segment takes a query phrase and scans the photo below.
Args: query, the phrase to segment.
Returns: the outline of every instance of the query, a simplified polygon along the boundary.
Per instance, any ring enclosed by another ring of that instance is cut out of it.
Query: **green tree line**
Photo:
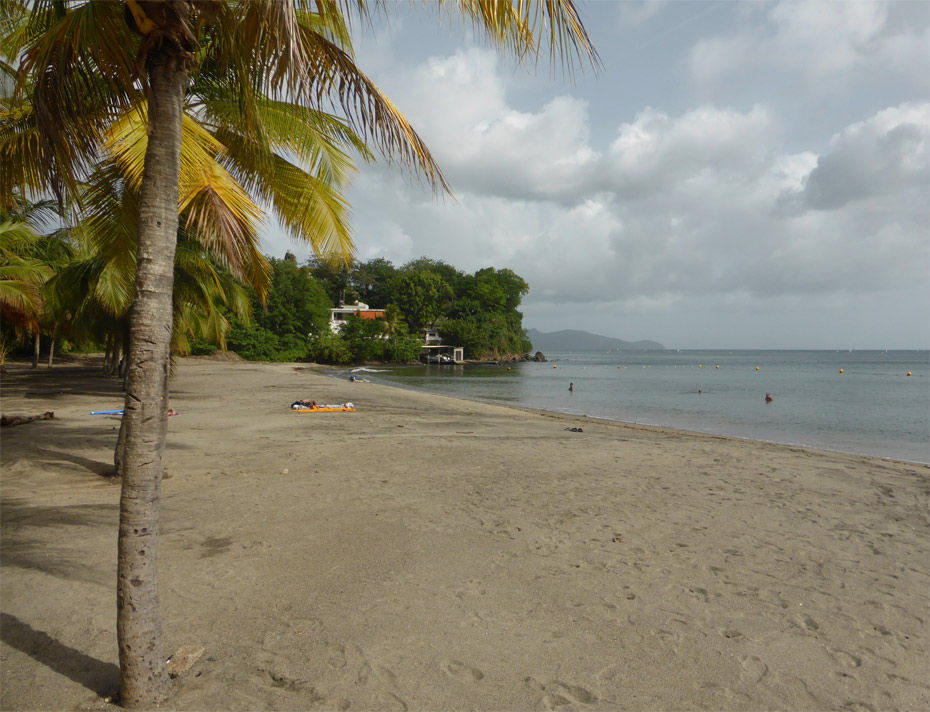
[[[426,328],[436,328],[445,343],[464,347],[467,359],[497,359],[521,355],[531,348],[517,308],[530,287],[513,270],[486,268],[469,275],[443,262],[422,257],[398,268],[384,258],[339,267],[312,257],[303,267],[290,255],[283,259],[270,258],[271,276],[264,303],[257,292],[251,291],[251,319],[233,317],[226,338],[227,348],[250,360],[286,361],[305,360],[336,364],[367,361],[412,361],[418,357]],[[360,303],[385,311],[385,318],[371,321],[351,316],[336,334],[329,327],[330,309],[335,305]],[[202,342],[193,349],[202,353],[215,347]]]
[[[436,329],[445,343],[463,347],[468,359],[501,359],[521,355],[531,348],[517,308],[530,287],[510,269],[485,268],[469,275],[441,261],[421,257],[398,268],[383,257],[342,267],[313,257],[301,267],[291,255],[283,259],[261,258],[268,268],[265,278],[252,286],[244,283],[180,230],[175,258],[174,323],[171,350],[176,355],[205,354],[225,348],[248,360],[289,362],[303,360],[337,364],[368,361],[406,362],[418,358],[426,327]],[[31,354],[36,367],[42,348],[51,366],[55,350],[104,350],[106,371],[118,374],[128,337],[130,263],[127,240],[94,237],[86,225],[42,232],[42,226],[62,221],[54,202],[30,203],[19,198],[16,209],[0,214],[0,332],[3,357],[11,350]],[[337,334],[329,328],[331,307],[360,302],[385,311],[384,319],[372,320],[350,317]]]

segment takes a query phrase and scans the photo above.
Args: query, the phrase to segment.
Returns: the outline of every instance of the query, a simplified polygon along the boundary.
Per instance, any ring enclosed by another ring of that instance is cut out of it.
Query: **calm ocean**
[[[681,351],[547,352],[548,363],[466,366],[431,365],[361,369],[372,381],[471,399],[606,419],[834,450],[923,463],[930,462],[930,352],[920,351]],[[765,394],[770,393],[775,400],[765,403]]]

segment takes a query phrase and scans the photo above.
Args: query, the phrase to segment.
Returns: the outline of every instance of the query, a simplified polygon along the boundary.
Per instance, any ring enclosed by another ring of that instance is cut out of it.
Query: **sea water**
[[[365,375],[373,381],[477,400],[620,421],[876,456],[922,463],[930,462],[930,353],[923,351],[680,351],[547,352],[548,361],[497,365],[444,365],[381,367]],[[774,398],[770,403],[764,400],[767,392]]]

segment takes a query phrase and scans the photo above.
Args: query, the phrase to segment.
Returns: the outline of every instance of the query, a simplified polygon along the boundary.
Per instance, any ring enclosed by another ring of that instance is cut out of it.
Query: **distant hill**
[[[528,336],[533,345],[533,350],[545,352],[550,351],[606,351],[611,349],[630,350],[665,350],[664,346],[657,342],[647,340],[631,342],[578,330],[565,330],[547,333],[534,329],[527,329]]]

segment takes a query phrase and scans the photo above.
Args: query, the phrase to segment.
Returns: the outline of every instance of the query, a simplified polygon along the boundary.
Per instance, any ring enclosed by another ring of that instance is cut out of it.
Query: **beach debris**
[[[124,413],[124,409],[119,409],[117,410],[113,410],[91,411],[90,414],[93,415],[118,415],[122,416]],[[181,415],[174,409],[169,407],[167,414],[169,417]]]
[[[175,652],[167,661],[167,669],[170,677],[175,678],[182,674],[191,668],[196,661],[201,657],[205,650],[204,646],[184,645]]]
[[[40,415],[28,416],[21,416],[17,415],[9,416],[0,416],[0,427],[9,427],[13,426],[41,420],[49,420],[54,419],[54,412],[48,411]]]
[[[567,431],[580,433],[583,432],[583,429],[579,427],[572,427],[564,429]]]
[[[622,537],[619,535],[617,535],[612,538],[612,542],[617,543],[622,543],[623,541]]]

